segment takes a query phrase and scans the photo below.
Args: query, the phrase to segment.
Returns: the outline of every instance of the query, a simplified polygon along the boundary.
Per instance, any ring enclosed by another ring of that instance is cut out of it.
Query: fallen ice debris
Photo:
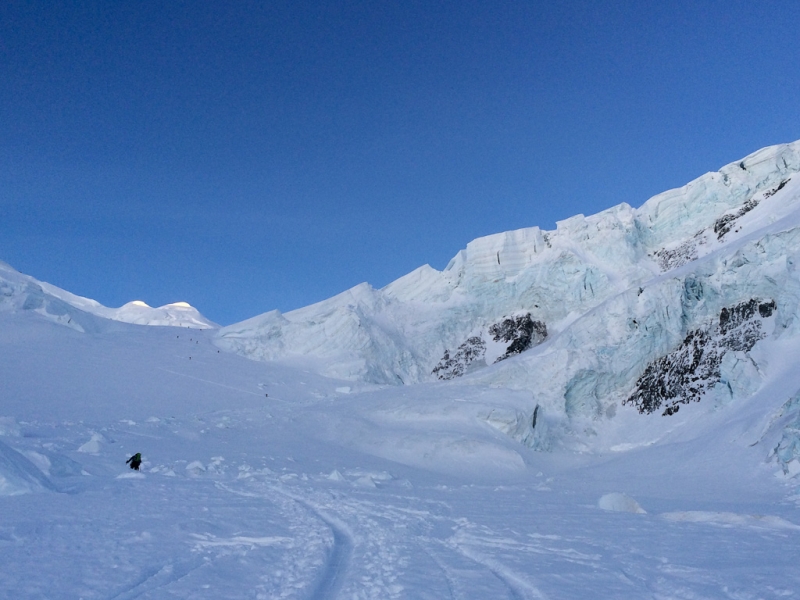
[[[800,473],[800,460],[795,458],[788,462],[782,465],[783,471],[777,473],[778,477],[792,478],[796,476]]]
[[[354,483],[356,486],[370,488],[375,488],[377,487],[372,477],[368,475],[363,476],[358,478]]]
[[[96,455],[100,453],[101,447],[101,443],[105,441],[105,439],[102,435],[98,433],[94,433],[89,441],[80,446],[77,451],[83,453],[92,454]]]
[[[641,508],[637,501],[623,493],[615,492],[603,495],[598,502],[598,507],[604,510],[618,512],[624,512],[642,514],[646,514],[645,510]]]
[[[326,478],[332,481],[345,481],[345,478],[338,470],[334,469]]]
[[[773,417],[770,427],[776,426],[782,428],[780,440],[770,453],[769,458],[775,458],[781,468],[779,475],[788,478],[795,477],[800,471],[800,390],[781,407],[781,408]]]
[[[206,471],[206,468],[201,461],[194,461],[186,465],[185,469],[188,474],[196,476],[201,473]]]

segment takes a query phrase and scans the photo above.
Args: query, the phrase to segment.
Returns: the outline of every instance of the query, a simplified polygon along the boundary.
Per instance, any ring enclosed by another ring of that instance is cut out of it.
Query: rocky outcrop
[[[790,182],[792,178],[782,179],[778,185],[767,190],[753,195],[745,200],[738,208],[728,211],[718,217],[710,227],[699,230],[689,239],[675,247],[658,249],[650,254],[663,272],[675,269],[700,257],[700,246],[706,246],[715,235],[718,242],[723,242],[725,237],[737,224],[739,219],[756,208],[765,200],[772,197]],[[735,231],[739,231],[738,227]]]
[[[441,380],[449,380],[461,376],[467,371],[468,367],[477,361],[484,359],[486,351],[486,344],[482,338],[477,336],[472,336],[459,346],[455,353],[451,356],[448,349],[446,350],[442,359],[433,370],[431,373]]]
[[[635,406],[642,414],[664,409],[662,415],[667,416],[677,413],[681,404],[699,401],[705,393],[720,381],[720,366],[724,356],[728,351],[745,352],[751,350],[757,341],[765,337],[762,331],[762,321],[773,314],[777,304],[772,300],[764,301],[753,299],[721,310],[718,323],[714,326],[692,330],[686,336],[680,346],[668,354],[650,363],[636,382],[635,391],[622,403]]]
[[[495,342],[503,342],[509,344],[504,354],[497,358],[494,362],[499,362],[524,351],[543,342],[547,337],[547,328],[545,322],[533,320],[530,313],[514,318],[507,318],[489,327],[489,333]]]
[[[496,363],[523,352],[543,342],[547,337],[547,328],[544,322],[533,319],[530,313],[522,315],[507,317],[489,326],[486,332],[471,336],[456,349],[452,356],[447,349],[442,358],[432,371],[432,374],[441,380],[449,380],[463,375],[468,371],[481,366],[486,366],[487,344],[502,345],[502,352],[491,362]]]

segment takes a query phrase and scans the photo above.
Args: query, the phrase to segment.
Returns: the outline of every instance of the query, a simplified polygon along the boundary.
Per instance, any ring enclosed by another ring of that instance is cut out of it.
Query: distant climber
[[[130,468],[138,471],[142,461],[141,453],[136,453],[127,460],[125,464],[130,464]]]

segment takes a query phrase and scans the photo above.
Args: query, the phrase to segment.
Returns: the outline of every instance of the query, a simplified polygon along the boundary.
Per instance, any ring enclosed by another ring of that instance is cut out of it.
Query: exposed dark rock
[[[762,321],[772,315],[777,306],[773,300],[763,301],[753,299],[721,310],[718,323],[690,331],[676,350],[650,363],[637,381],[634,392],[622,403],[633,405],[643,414],[650,413],[665,407],[662,415],[667,416],[677,413],[681,404],[697,401],[721,379],[720,366],[725,353],[729,351],[747,352],[752,349],[756,342],[764,337],[762,330]]]
[[[714,225],[714,231],[717,235],[718,239],[722,240],[725,235],[731,230],[735,221],[758,206],[762,199],[751,198],[744,203],[736,212],[725,214],[716,221]],[[779,185],[763,194],[764,199],[769,198],[782,189],[791,179],[782,180]]]
[[[729,232],[738,216],[737,214],[725,214],[714,222],[714,231],[717,235],[718,239],[722,240],[725,235]]]
[[[508,343],[505,353],[494,362],[498,362],[522,352],[544,341],[547,337],[547,330],[545,322],[533,320],[529,314],[505,319],[490,326],[487,332],[495,342]],[[463,375],[471,364],[485,358],[486,350],[486,342],[481,336],[472,336],[462,343],[452,355],[447,349],[443,357],[432,371],[433,375],[442,380],[448,380]]]
[[[666,249],[657,250],[652,255],[663,272],[676,268],[694,260],[698,257],[697,245],[694,239],[685,242],[676,248],[668,250]]]
[[[635,405],[640,413],[651,413],[659,409],[662,404],[686,403],[699,400],[702,395],[719,380],[719,365],[723,354],[715,352],[710,347],[710,335],[705,331],[699,329],[689,332],[677,350],[650,363],[637,381],[635,392],[623,403]]]
[[[693,238],[686,241],[676,248],[670,249],[662,249],[655,251],[651,255],[663,272],[668,271],[681,266],[698,258],[697,246],[705,243],[703,235],[707,230],[704,229],[696,233]],[[713,230],[720,242],[724,237],[734,226],[738,219],[758,206],[762,198],[749,198],[739,209],[721,216],[714,222]],[[786,179],[774,188],[764,192],[763,199],[769,198],[782,189],[791,179]]]
[[[524,351],[535,345],[541,344],[547,337],[547,330],[545,322],[532,320],[530,313],[516,318],[507,318],[502,321],[491,326],[489,332],[495,342],[511,342],[505,353],[494,362],[498,362]]]
[[[484,358],[486,350],[486,344],[483,339],[477,336],[472,336],[459,346],[452,358],[447,349],[443,357],[431,373],[441,380],[449,380],[463,375],[469,365],[476,360]]]
[[[757,312],[762,319],[771,316],[776,307],[774,300],[762,302],[753,299],[730,308],[723,308],[720,314],[718,329],[723,336],[723,340],[729,349],[737,351],[748,351],[762,336],[761,331],[761,321],[754,318]],[[734,331],[737,335],[731,335]]]
[[[791,178],[784,180],[775,188],[766,192],[765,193],[763,197],[768,198],[772,196],[783,188],[791,179],[789,179]]]

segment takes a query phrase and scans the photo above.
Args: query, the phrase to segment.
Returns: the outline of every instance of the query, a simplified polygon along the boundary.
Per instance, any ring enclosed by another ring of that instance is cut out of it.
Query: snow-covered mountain
[[[754,348],[799,336],[800,277],[795,269],[800,254],[800,142],[766,148],[677,189],[655,196],[635,210],[625,203],[589,217],[580,215],[558,223],[555,232],[535,227],[488,236],[469,243],[441,273],[426,265],[377,291],[365,283],[318,304],[284,314],[274,311],[219,330],[218,345],[254,359],[299,361],[325,375],[370,383],[410,383],[467,376],[469,381],[530,391],[541,424],[552,418],[560,430],[574,430],[578,422],[599,420],[623,406],[671,417],[686,403],[706,398],[721,404],[752,395],[765,381],[766,366],[760,363]],[[527,442],[547,446],[552,439],[538,441],[528,431]]]
[[[558,337],[593,311],[601,320],[631,293],[648,307],[681,312],[680,302],[661,294],[668,282],[697,277],[760,244],[786,245],[797,225],[800,196],[800,177],[791,178],[800,168],[800,142],[765,149],[677,189],[655,196],[638,209],[623,204],[589,217],[580,215],[558,223],[556,231],[542,231],[536,227],[492,235],[472,241],[440,272],[426,265],[377,291],[364,283],[328,300],[284,314],[276,310],[220,330],[220,345],[255,359],[315,358],[321,372],[333,376],[377,383],[412,383],[442,376],[441,363],[458,355],[462,372],[496,362],[497,354],[466,351],[471,339],[480,338],[482,344],[497,343],[490,331],[509,319],[522,317],[541,324],[549,338]],[[751,298],[731,292],[713,307],[703,302],[704,314]],[[663,321],[665,332],[685,334],[690,321],[685,321],[677,331],[669,319]],[[654,349],[674,346],[675,338],[652,339]],[[642,308],[628,307],[625,318],[642,317]],[[773,252],[765,252],[759,260],[772,260]]]
[[[86,315],[92,315],[115,321],[142,325],[165,326],[173,326],[198,329],[209,329],[219,327],[204,317],[198,310],[185,302],[177,302],[154,308],[141,301],[132,301],[118,308],[108,308],[94,300],[78,296],[52,285],[16,271],[9,265],[0,260],[0,310],[30,310],[58,323],[82,331],[94,328],[97,323],[91,319],[87,319]]]

